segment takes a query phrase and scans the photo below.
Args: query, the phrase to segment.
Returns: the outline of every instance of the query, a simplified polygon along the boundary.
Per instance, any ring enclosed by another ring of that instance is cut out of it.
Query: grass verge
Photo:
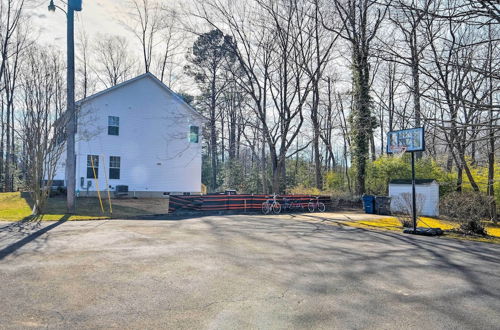
[[[476,241],[500,244],[500,225],[489,222],[486,223],[486,228],[488,235],[487,237],[479,236],[469,236],[453,231],[458,228],[458,224],[444,220],[426,217],[421,217],[418,226],[421,227],[434,228],[438,227],[446,231],[445,236],[455,238]],[[379,218],[373,218],[366,220],[342,221],[341,224],[358,228],[375,229],[397,231],[401,232],[403,228],[396,217],[383,217]]]
[[[37,220],[50,221],[56,221],[65,218],[68,220],[95,220],[132,217],[153,214],[166,214],[168,211],[168,201],[165,199],[112,199],[112,204],[113,212],[111,215],[108,200],[103,200],[104,212],[102,211],[98,198],[78,198],[76,203],[77,207],[75,215],[65,215],[66,201],[65,197],[53,197],[48,200],[44,215],[40,216]],[[28,220],[31,218],[32,202],[27,194],[23,193],[15,192],[13,193],[0,193],[0,221],[15,221]]]

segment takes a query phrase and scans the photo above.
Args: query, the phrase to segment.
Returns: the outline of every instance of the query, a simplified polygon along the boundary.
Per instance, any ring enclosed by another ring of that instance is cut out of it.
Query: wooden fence
[[[174,212],[178,210],[197,211],[224,211],[228,210],[246,212],[252,212],[261,211],[263,202],[272,199],[272,195],[256,195],[252,194],[240,195],[227,195],[215,194],[213,195],[203,195],[193,196],[173,195],[169,196],[169,212]],[[279,195],[277,201],[283,205],[285,197],[290,201],[296,201],[299,203],[306,209],[309,201],[318,196],[304,195]],[[320,196],[320,201],[323,202],[328,209],[332,201],[329,196]]]

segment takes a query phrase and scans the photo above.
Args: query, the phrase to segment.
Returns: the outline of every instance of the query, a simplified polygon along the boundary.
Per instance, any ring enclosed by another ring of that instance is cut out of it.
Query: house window
[[[87,178],[91,179],[95,178],[97,179],[98,178],[99,160],[99,156],[97,155],[88,155],[87,158]],[[94,176],[94,172],[95,170],[95,174]]]
[[[108,135],[113,135],[118,136],[119,134],[119,117],[113,116],[108,116]]]
[[[109,167],[109,178],[112,179],[120,179],[120,161],[121,163],[120,157],[116,156],[110,156]]]
[[[190,126],[189,138],[189,142],[194,143],[198,143],[199,141],[199,127],[197,126]]]

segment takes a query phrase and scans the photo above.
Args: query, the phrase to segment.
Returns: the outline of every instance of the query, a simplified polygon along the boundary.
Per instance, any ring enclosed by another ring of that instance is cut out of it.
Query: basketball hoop
[[[392,131],[388,132],[387,139],[387,154],[396,154],[400,156],[406,152],[425,151],[425,145],[424,132],[423,128],[411,128],[413,129],[408,129],[396,131]]]
[[[411,153],[412,186],[412,205],[413,233],[417,232],[416,196],[415,179],[415,152],[424,151],[425,149],[424,127],[419,127],[415,128],[407,129],[396,131],[390,131],[387,135],[387,154],[393,154],[400,159],[407,151]]]

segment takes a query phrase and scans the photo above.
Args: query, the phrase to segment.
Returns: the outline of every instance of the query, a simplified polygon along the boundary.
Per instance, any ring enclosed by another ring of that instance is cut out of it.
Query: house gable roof
[[[165,91],[174,97],[178,102],[182,104],[191,112],[198,117],[204,121],[209,120],[206,118],[197,111],[176,93],[172,90],[155,76],[149,72],[144,74],[143,74],[136,77],[123,82],[99,92],[85,98],[76,102],[77,105],[79,106],[98,97],[128,85],[132,83],[142,79],[149,78],[158,85]]]

